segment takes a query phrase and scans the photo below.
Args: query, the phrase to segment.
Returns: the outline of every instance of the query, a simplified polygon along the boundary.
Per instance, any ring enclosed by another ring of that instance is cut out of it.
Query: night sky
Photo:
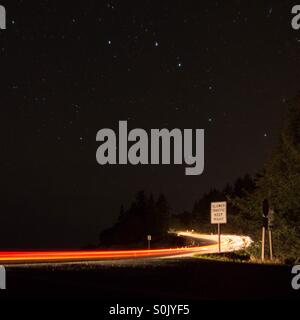
[[[169,199],[173,213],[192,208],[194,201],[211,188],[221,188],[247,173],[253,174],[261,169],[277,140],[287,99],[294,97],[300,88],[300,32],[291,28],[291,11],[294,1],[177,1],[63,1],[0,1],[7,9],[7,30],[0,30],[1,164],[0,248],[77,247],[96,242],[101,230],[115,222],[121,204],[128,205],[138,190],[144,189],[157,195],[162,191]],[[184,166],[122,166],[102,167],[97,164],[95,156],[97,148],[96,133],[103,128],[117,128],[119,120],[127,120],[129,128],[193,128],[205,129],[205,170],[202,176],[185,176]]]

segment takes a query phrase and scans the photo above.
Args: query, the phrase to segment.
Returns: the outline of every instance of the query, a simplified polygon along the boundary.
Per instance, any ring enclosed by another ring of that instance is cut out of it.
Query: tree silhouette
[[[166,237],[168,233],[169,225],[169,212],[170,208],[167,200],[164,195],[160,195],[156,202],[152,193],[148,198],[145,191],[141,190],[136,195],[128,210],[124,210],[124,206],[121,206],[118,222],[111,228],[103,231],[100,235],[100,244],[105,246],[124,245],[134,245],[138,246],[144,243],[147,235],[151,234],[154,238],[159,239]]]
[[[124,205],[121,205],[120,209],[119,218],[118,216],[118,221],[121,222],[125,219],[125,212]]]
[[[275,212],[274,223],[274,238],[275,254],[284,258],[291,256],[295,258],[300,256],[300,152],[300,94],[297,97],[289,102],[289,106],[281,133],[280,137],[280,141],[271,158],[266,165],[262,173],[256,178],[256,187],[254,192],[233,199],[233,203],[238,207],[245,221],[244,224],[248,221],[248,226],[250,226],[258,231],[261,224],[262,206],[263,199],[268,199],[271,207]],[[254,233],[254,229],[250,230]]]

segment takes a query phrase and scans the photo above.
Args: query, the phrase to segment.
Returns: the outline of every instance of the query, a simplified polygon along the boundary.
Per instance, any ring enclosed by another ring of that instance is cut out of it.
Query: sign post
[[[227,222],[227,202],[212,202],[211,205],[211,224],[217,224],[218,226],[218,240],[219,254],[221,251],[221,224],[226,224]]]
[[[0,290],[2,290],[6,289],[6,271],[4,266],[0,266]]]
[[[273,260],[273,248],[272,235],[272,231],[274,215],[274,211],[272,208],[269,213],[269,221],[268,225],[269,231],[269,239],[270,255],[270,259]]]
[[[221,226],[222,225],[218,224],[218,246],[219,254],[221,251]]]
[[[267,199],[264,199],[263,204],[262,202],[263,218],[262,235],[262,253],[261,257],[263,262],[265,259],[265,234],[267,229],[268,231],[269,219],[269,213],[270,209],[269,207],[269,203]]]
[[[262,237],[262,255],[261,257],[263,262],[265,259],[265,249],[266,235],[266,231],[268,231],[269,238],[269,242],[270,260],[273,260],[273,248],[272,235],[272,231],[274,215],[274,210],[270,208],[269,203],[267,199],[264,199],[262,206],[263,214],[263,218]]]
[[[262,232],[262,255],[261,257],[262,259],[263,262],[265,258],[265,228],[263,225]]]
[[[150,235],[147,236],[148,244],[148,250],[150,250],[151,246],[151,244],[152,236]]]

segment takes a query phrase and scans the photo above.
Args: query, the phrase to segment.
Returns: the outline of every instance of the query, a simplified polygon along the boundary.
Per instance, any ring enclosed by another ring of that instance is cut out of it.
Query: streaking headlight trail
[[[14,264],[12,263],[25,264],[39,262],[71,262],[92,261],[118,259],[132,259],[156,257],[167,258],[165,257],[184,256],[190,256],[197,254],[218,253],[218,244],[212,242],[216,242],[217,236],[215,235],[207,235],[190,232],[176,232],[178,236],[186,237],[196,239],[194,240],[208,241],[214,244],[190,247],[163,249],[139,250],[101,250],[79,251],[4,251],[0,252],[0,263],[3,264]],[[225,252],[241,250],[249,246],[252,242],[249,237],[245,237],[233,235],[222,235],[222,251]]]

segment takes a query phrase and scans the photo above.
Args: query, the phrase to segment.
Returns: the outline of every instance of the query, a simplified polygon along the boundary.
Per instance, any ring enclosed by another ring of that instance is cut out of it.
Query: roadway
[[[218,235],[213,235],[201,234],[188,231],[180,231],[175,232],[178,236],[188,238],[195,242],[195,246],[187,247],[163,249],[137,250],[108,250],[54,251],[4,251],[0,252],[0,264],[5,265],[23,264],[46,263],[57,263],[80,262],[97,261],[122,260],[132,260],[154,258],[174,258],[189,257],[198,254],[211,254],[218,253]],[[221,240],[221,248],[222,252],[229,252],[241,250],[246,248],[250,245],[252,241],[249,237],[234,235],[222,235]],[[196,242],[206,243],[203,245],[196,244]]]

